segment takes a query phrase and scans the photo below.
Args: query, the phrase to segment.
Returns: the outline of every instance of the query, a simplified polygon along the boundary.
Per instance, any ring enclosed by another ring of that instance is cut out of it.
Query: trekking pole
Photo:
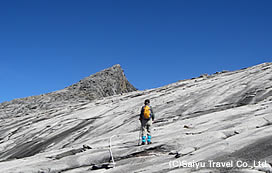
[[[139,131],[139,132],[138,145],[139,147],[140,145],[140,141],[141,131]]]
[[[141,143],[142,130],[140,125],[139,137],[138,144],[139,147]]]

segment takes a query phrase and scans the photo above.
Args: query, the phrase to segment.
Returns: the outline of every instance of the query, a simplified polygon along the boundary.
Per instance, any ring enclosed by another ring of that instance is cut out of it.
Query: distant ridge
[[[138,90],[134,86],[129,83],[120,65],[118,64],[103,70],[83,79],[76,83],[61,90],[45,94],[23,98],[13,100],[8,102],[4,102],[0,104],[0,114],[6,114],[7,116],[14,115],[18,116],[32,112],[37,109],[46,110],[57,107],[61,107],[68,103],[72,103],[87,102],[99,98],[120,94]],[[8,110],[13,110],[3,112],[2,113],[3,109]]]

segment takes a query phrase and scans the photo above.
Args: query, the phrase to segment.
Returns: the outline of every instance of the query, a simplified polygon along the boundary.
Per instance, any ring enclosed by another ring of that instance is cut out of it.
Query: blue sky
[[[128,0],[45,0],[13,0],[11,1],[0,1],[0,77],[1,81],[0,90],[0,102],[50,92],[64,88],[92,74],[115,64],[121,64],[129,81],[140,90],[158,87],[181,80],[199,76],[204,73],[211,74],[218,71],[227,70],[236,70],[266,62],[272,62],[272,0],[266,0]]]

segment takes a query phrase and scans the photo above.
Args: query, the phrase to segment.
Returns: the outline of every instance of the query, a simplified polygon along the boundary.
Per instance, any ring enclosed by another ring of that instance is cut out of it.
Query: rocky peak
[[[96,98],[110,96],[129,92],[137,90],[136,89],[136,88],[128,82],[123,71],[123,70],[119,64],[118,64],[111,67],[109,68],[101,71],[92,75],[81,80],[77,83],[72,85],[67,88],[70,94],[74,94],[91,100]]]

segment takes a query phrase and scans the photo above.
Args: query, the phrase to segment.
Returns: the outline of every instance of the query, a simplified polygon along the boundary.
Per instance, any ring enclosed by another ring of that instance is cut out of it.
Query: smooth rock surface
[[[98,89],[87,89],[87,97],[80,103],[81,97],[85,91],[80,89],[78,84],[52,94],[67,92],[68,101],[64,99],[56,102],[58,106],[42,106],[48,97],[48,105],[52,102],[50,94],[42,99],[29,104],[19,104],[17,100],[6,103],[2,103],[0,109],[0,172],[6,173],[10,172],[63,172],[67,173],[88,172],[172,172],[263,172],[260,167],[251,167],[254,161],[267,161],[268,165],[272,163],[272,119],[271,115],[272,109],[272,63],[265,63],[253,67],[231,72],[218,73],[208,76],[180,81],[169,85],[154,89],[142,91],[137,91],[128,84],[119,88],[110,86],[113,90],[103,93]],[[153,127],[152,135],[153,145],[138,146],[140,124],[138,119],[138,115],[143,102],[148,97],[151,101],[156,117]],[[185,161],[189,163],[204,162],[208,163],[209,159],[215,162],[226,162],[231,160],[235,163],[240,160],[249,164],[247,168],[239,168],[235,166],[230,168],[224,167],[212,168],[207,166],[202,168],[180,166],[180,162]],[[109,140],[112,136],[112,149],[115,167],[110,169],[103,169],[91,170],[94,165],[100,165],[112,163],[109,150]],[[87,99],[92,98],[88,93],[94,90],[99,97],[95,99]],[[180,152],[182,157],[176,158],[175,156],[174,151]],[[26,105],[33,111],[22,111]],[[69,97],[75,95],[80,95],[74,99]],[[90,87],[82,81],[83,86]],[[84,145],[90,147],[88,150]],[[32,99],[27,98],[23,101]],[[114,94],[125,93],[121,95]]]

